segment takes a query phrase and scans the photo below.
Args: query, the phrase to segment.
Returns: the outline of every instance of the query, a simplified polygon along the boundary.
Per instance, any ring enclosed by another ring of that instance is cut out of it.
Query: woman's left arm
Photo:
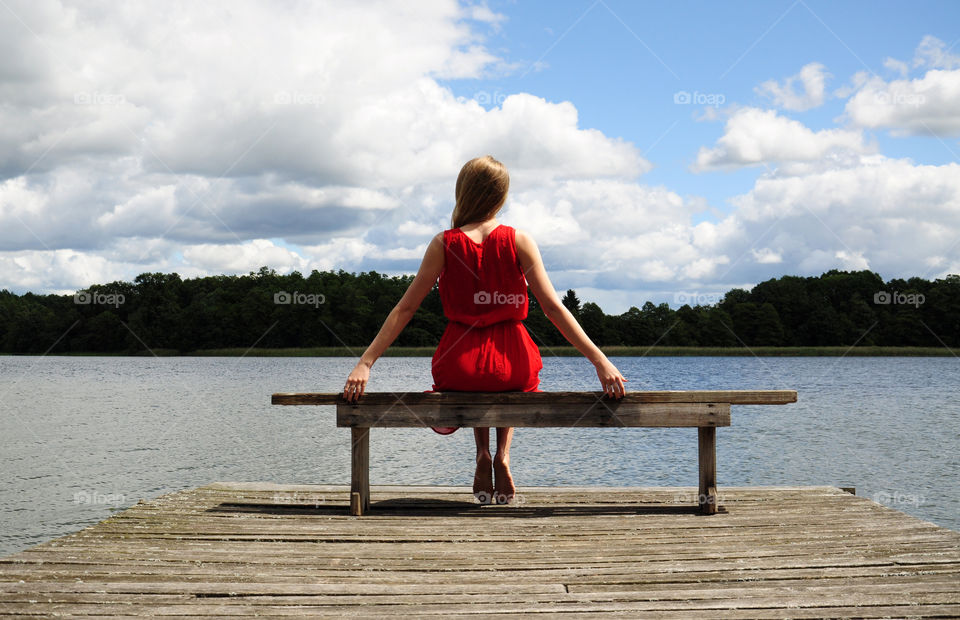
[[[369,378],[370,369],[375,362],[399,335],[418,309],[423,300],[430,291],[440,275],[444,265],[443,233],[439,233],[429,243],[417,274],[401,299],[392,310],[384,322],[376,337],[368,347],[347,379],[343,395],[348,401],[355,402],[362,396]]]

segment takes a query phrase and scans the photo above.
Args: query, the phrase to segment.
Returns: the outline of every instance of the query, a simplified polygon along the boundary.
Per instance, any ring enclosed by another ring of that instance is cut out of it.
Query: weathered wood
[[[380,427],[538,427],[695,427],[699,428],[700,484],[698,503],[703,514],[716,514],[719,500],[716,485],[715,428],[730,425],[730,408],[732,404],[783,404],[797,401],[797,392],[792,390],[708,390],[704,391],[662,391],[630,392],[620,399],[609,398],[601,392],[425,392],[367,393],[356,403],[347,402],[340,393],[311,393],[273,394],[271,403],[283,405],[336,405],[336,426],[354,428],[352,456],[352,488],[357,497],[351,499],[351,514],[361,516],[369,507],[368,478],[369,460],[369,435],[357,433],[357,429]]]
[[[537,403],[509,409],[500,404],[448,405],[435,404],[412,406],[398,402],[383,405],[367,403],[361,406],[337,405],[337,427],[426,427],[433,426],[466,427],[676,427],[730,426],[730,405],[725,403],[620,403],[605,401],[595,401],[591,403],[567,403],[559,401],[551,403]]]
[[[369,475],[369,444],[370,428],[353,428],[351,433],[352,437],[351,464],[351,515],[360,516],[369,509],[370,502]],[[356,494],[356,500],[352,499]]]
[[[700,508],[702,514],[716,514],[718,507],[718,496],[716,486],[716,428],[702,427],[698,429],[699,477],[699,495],[698,500]]]
[[[692,391],[629,391],[617,402],[604,396],[602,392],[368,392],[355,404],[347,403],[342,397],[342,393],[274,393],[270,402],[276,405],[329,405],[348,404],[355,406],[405,404],[410,407],[491,404],[518,406],[564,403],[573,404],[591,404],[599,400],[624,404],[657,403],[728,403],[734,405],[767,405],[792,403],[797,401],[797,392],[793,390],[696,390]]]
[[[371,518],[355,519],[345,514],[355,490],[345,485],[287,485],[249,482],[216,484],[177,492],[134,506],[80,532],[56,539],[0,560],[0,617],[72,615],[129,616],[181,615],[195,617],[281,615],[308,617],[476,617],[487,614],[636,617],[956,617],[960,612],[960,534],[831,487],[724,488],[722,497],[727,513],[721,518],[702,519],[690,503],[699,488],[518,487],[524,502],[517,506],[476,506],[469,487],[367,487],[376,507]]]
[[[570,566],[524,567],[524,575],[541,582],[552,580],[565,583],[572,589],[573,585],[629,586],[670,583],[675,588],[698,588],[706,584],[736,581],[747,582],[774,580],[783,585],[809,585],[814,579],[826,583],[840,579],[845,583],[894,583],[955,581],[960,568],[957,564],[922,564],[910,566],[907,571],[894,563],[841,566],[792,568],[759,568],[751,561],[741,568],[665,572],[640,563],[587,566],[575,563]],[[153,561],[103,563],[49,562],[0,563],[0,581],[8,581],[7,576],[27,577],[30,583],[63,583],[62,591],[67,594],[69,579],[82,572],[85,578],[106,582],[174,582],[195,581],[207,583],[253,582],[262,583],[355,583],[361,580],[370,583],[390,583],[397,578],[389,573],[361,575],[332,566],[290,565],[281,558],[273,562],[222,563],[202,560],[192,564]],[[449,581],[451,570],[421,568],[409,571],[409,577],[417,583],[442,584]],[[497,583],[504,577],[496,571],[474,571],[470,583]],[[13,595],[0,594],[0,600],[15,600]],[[85,558],[90,559],[87,550],[77,549]],[[761,547],[766,541],[765,537],[754,544]],[[674,549],[685,541],[678,539],[673,545]],[[23,572],[28,563],[30,572]]]

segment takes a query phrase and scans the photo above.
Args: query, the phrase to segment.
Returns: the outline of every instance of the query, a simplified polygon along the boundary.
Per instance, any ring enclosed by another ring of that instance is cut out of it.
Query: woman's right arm
[[[518,256],[530,289],[536,297],[544,313],[572,345],[594,364],[605,393],[611,394],[619,399],[626,392],[623,383],[628,381],[586,334],[575,318],[561,302],[548,277],[538,248],[531,236],[517,229],[515,238]]]
[[[364,394],[372,365],[395,340],[411,319],[437,280],[444,266],[443,232],[434,237],[429,243],[417,274],[400,300],[388,315],[377,335],[365,351],[348,377],[344,390],[343,397],[350,401],[355,402]]]

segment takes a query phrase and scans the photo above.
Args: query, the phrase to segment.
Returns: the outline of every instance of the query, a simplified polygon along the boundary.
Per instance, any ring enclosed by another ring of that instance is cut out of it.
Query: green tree
[[[748,344],[759,346],[778,346],[782,344],[783,338],[783,328],[780,321],[779,316],[773,304],[766,302],[759,306],[756,313],[756,323],[754,327],[752,339]]]
[[[605,346],[608,342],[604,322],[605,316],[599,306],[591,302],[586,302],[580,310],[580,317],[579,321],[582,327],[590,339],[599,346]]]
[[[90,286],[92,294],[121,296],[123,301],[114,305],[75,303],[73,295],[38,295],[0,290],[0,350],[11,353],[32,353],[77,351],[132,352],[146,348],[190,351],[201,348],[252,347],[364,346],[372,340],[386,316],[412,281],[412,276],[388,276],[374,271],[356,274],[341,270],[281,275],[266,266],[243,276],[213,276],[183,280],[176,274],[146,273],[132,281]],[[883,280],[875,272],[833,270],[816,277],[785,276],[759,283],[752,290],[731,289],[716,306],[684,306],[675,311],[666,304],[643,303],[619,315],[606,315],[596,303],[580,301],[570,288],[562,301],[597,344],[737,346],[791,345],[795,346],[868,345],[960,346],[960,275],[950,275],[932,282],[919,278]],[[437,288],[433,288],[396,344],[435,347],[447,324]],[[567,344],[531,295],[526,326],[535,342],[545,347]],[[281,292],[323,296],[324,303],[278,303],[276,296]],[[898,294],[900,303],[877,303],[876,293]],[[907,294],[915,303],[904,303]]]
[[[574,290],[568,289],[561,302],[571,313],[576,318],[579,320],[581,309],[581,303]]]
[[[740,346],[741,343],[737,340],[734,330],[734,324],[731,317],[724,309],[717,307],[713,307],[704,310],[705,314],[705,318],[703,326],[701,330],[701,338],[700,342],[701,346],[716,346],[723,347]]]

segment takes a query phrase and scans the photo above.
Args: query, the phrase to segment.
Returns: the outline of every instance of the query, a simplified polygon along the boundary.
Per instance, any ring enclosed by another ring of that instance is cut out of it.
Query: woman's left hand
[[[356,402],[363,394],[370,375],[370,367],[362,361],[359,361],[349,376],[346,383],[343,396],[348,402]]]
[[[605,395],[613,398],[620,399],[625,395],[626,391],[624,383],[628,381],[612,363],[604,357],[601,361],[597,362],[595,366],[599,378]]]

